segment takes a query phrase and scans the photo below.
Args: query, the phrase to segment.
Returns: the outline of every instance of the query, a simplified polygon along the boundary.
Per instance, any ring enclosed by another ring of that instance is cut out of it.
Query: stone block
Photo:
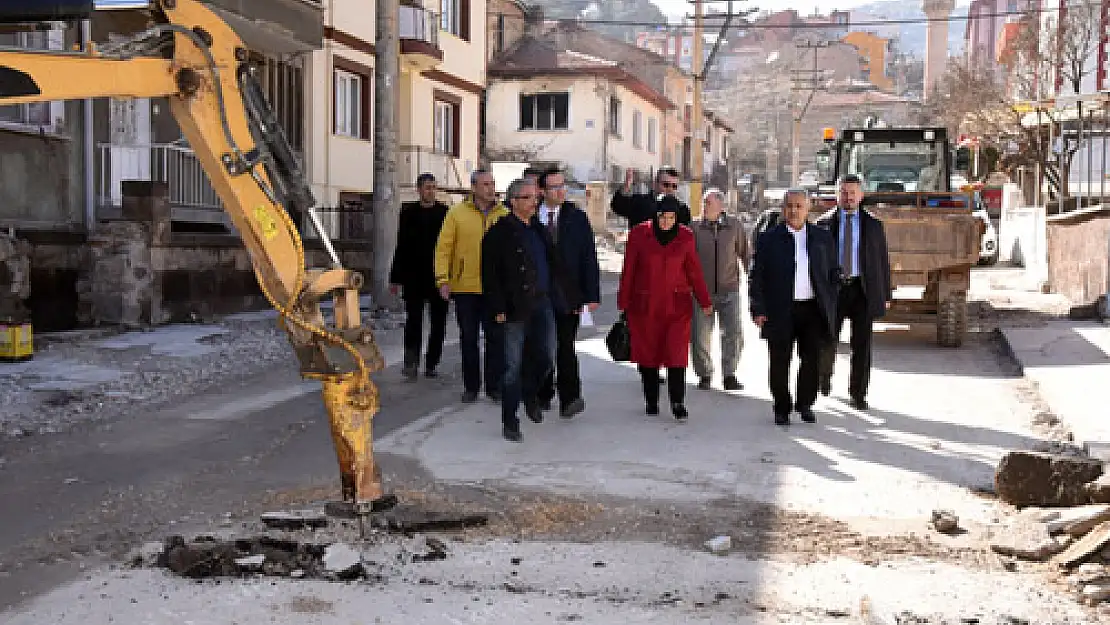
[[[995,472],[996,492],[1003,501],[1018,506],[1072,506],[1090,503],[1092,499],[1086,484],[1102,476],[1104,469],[1103,463],[1095,460],[1024,451],[1012,451],[1004,456]]]

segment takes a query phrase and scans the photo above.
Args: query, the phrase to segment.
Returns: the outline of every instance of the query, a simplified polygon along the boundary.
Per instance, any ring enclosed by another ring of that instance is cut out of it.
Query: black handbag
[[[611,357],[616,362],[626,362],[631,360],[631,337],[627,322],[624,313],[621,313],[618,319],[611,327],[606,337],[606,344]]]

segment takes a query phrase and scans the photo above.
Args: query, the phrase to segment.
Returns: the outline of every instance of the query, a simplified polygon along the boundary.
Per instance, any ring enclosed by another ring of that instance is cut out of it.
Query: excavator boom
[[[153,0],[147,4],[153,26],[124,44],[78,52],[47,52],[0,49],[0,105],[88,98],[167,98],[180,129],[202,165],[250,255],[261,290],[275,308],[295,350],[303,377],[320,380],[340,467],[342,503],[357,513],[396,501],[383,493],[379,470],[373,458],[371,421],[379,406],[378,392],[369,375],[385,366],[371,329],[361,325],[359,299],[363,276],[342,267],[315,215],[313,195],[248,63],[248,51],[238,36],[223,20],[197,0]],[[92,0],[0,0],[0,23],[11,25],[89,17],[94,8]],[[332,267],[307,270],[301,237],[289,211],[307,214],[331,254]],[[319,303],[329,296],[334,302],[334,319],[325,319]]]

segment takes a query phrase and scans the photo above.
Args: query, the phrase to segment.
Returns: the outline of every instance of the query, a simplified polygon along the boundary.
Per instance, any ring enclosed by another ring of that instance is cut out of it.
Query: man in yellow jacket
[[[498,402],[501,396],[500,385],[504,364],[503,330],[493,319],[483,298],[481,264],[482,239],[491,226],[508,213],[504,205],[498,202],[494,179],[489,171],[478,169],[471,174],[472,197],[450,208],[440,231],[435,254],[435,275],[440,294],[445,300],[453,298],[460,335],[464,384],[463,402],[476,402],[482,383],[479,343],[479,329],[485,335],[485,387],[487,396]]]

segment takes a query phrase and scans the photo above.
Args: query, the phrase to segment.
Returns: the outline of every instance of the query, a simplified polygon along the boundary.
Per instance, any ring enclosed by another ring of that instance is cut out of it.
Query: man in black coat
[[[435,248],[448,209],[447,205],[436,200],[437,186],[435,178],[431,173],[422,173],[416,181],[419,200],[402,204],[395,252],[390,274],[391,291],[396,295],[400,291],[405,302],[406,318],[404,333],[404,355],[403,374],[410,379],[416,379],[418,372],[422,339],[422,325],[426,303],[429,311],[430,325],[425,363],[425,376],[436,377],[436,369],[440,361],[445,334],[448,302],[439,295],[435,280],[434,263]]]
[[[549,232],[535,215],[540,191],[533,182],[521,178],[511,183],[505,193],[512,212],[492,225],[482,240],[482,291],[495,322],[503,327],[505,358],[501,384],[503,437],[515,443],[523,440],[516,411],[523,400],[528,418],[537,424],[543,421],[538,396],[540,387],[554,365],[556,336],[555,310],[580,297],[575,293],[569,293],[560,259]],[[523,366],[526,358],[530,366]]]
[[[571,202],[566,201],[565,175],[555,168],[543,173],[538,180],[543,199],[538,215],[552,236],[564,270],[570,291],[576,295],[575,299],[566,301],[556,311],[556,367],[546,378],[539,394],[541,408],[548,409],[557,389],[560,402],[560,417],[571,418],[584,410],[578,361],[575,346],[581,311],[585,307],[591,314],[600,306],[600,271],[594,235],[586,213]]]
[[[626,170],[626,178],[624,184],[611,198],[611,208],[616,215],[627,218],[630,229],[643,222],[651,220],[657,212],[657,202],[660,196],[674,196],[678,190],[679,178],[677,170],[666,166],[657,171],[652,193],[631,194],[631,187],[635,173],[633,169]],[[685,202],[680,202],[677,220],[679,224],[690,226],[692,222],[692,215],[689,207]]]
[[[812,406],[817,399],[822,348],[831,340],[836,304],[834,242],[828,231],[808,224],[809,198],[803,189],[791,189],[784,198],[784,221],[759,237],[749,280],[749,301],[751,314],[769,348],[769,384],[773,399],[774,420],[777,425],[788,425],[791,410],[797,410],[804,422],[816,422]],[[792,402],[787,380],[795,342],[799,353],[800,363],[797,380],[796,401]]]
[[[838,338],[845,319],[850,321],[851,367],[850,371],[849,394],[851,405],[860,410],[868,409],[866,398],[869,383],[871,362],[872,328],[874,319],[883,317],[893,297],[888,247],[882,222],[860,207],[864,195],[861,179],[855,175],[847,175],[839,181],[839,206],[821,217],[816,223],[830,231],[837,251],[840,284],[833,338],[822,354],[821,392],[827,396],[831,391],[831,382]]]

